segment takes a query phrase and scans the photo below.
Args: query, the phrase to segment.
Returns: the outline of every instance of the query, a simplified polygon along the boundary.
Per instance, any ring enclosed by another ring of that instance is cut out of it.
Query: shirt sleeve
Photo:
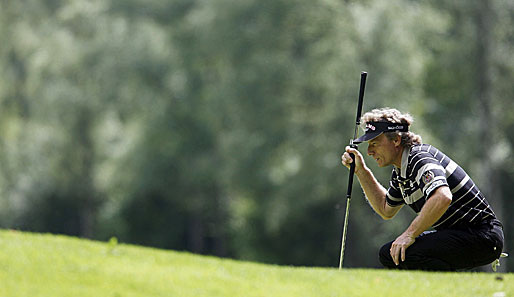
[[[428,163],[420,168],[417,174],[416,179],[419,185],[423,192],[423,193],[427,200],[433,192],[438,188],[442,186],[448,186],[448,183],[446,179],[445,170],[440,164]]]
[[[399,186],[396,172],[393,170],[388,190],[386,194],[386,203],[390,206],[394,207],[399,206],[406,203],[405,202],[401,192]]]

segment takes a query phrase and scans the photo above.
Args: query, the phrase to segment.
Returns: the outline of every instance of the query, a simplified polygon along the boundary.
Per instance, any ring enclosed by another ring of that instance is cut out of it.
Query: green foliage
[[[5,231],[0,231],[0,247],[3,251],[0,255],[0,295],[5,296],[156,296],[289,296],[413,296],[488,296],[511,296],[514,292],[514,274],[401,272],[397,271],[353,269],[347,270],[276,266],[229,260],[120,244],[113,247],[112,242],[106,243],[82,240],[68,237]]]

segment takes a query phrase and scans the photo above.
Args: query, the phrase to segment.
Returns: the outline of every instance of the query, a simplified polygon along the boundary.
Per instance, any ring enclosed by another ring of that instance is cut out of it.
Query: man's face
[[[401,158],[400,139],[393,140],[389,140],[383,133],[368,142],[368,147],[367,154],[375,159],[379,167],[384,167],[390,165],[395,165],[400,168],[401,164]]]

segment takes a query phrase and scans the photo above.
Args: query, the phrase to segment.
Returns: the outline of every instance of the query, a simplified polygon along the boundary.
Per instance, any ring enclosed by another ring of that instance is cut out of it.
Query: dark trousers
[[[394,263],[390,254],[390,250],[393,240],[381,247],[379,254],[380,262],[387,268],[420,270],[439,271],[453,271],[472,268],[488,264],[499,258],[503,248],[504,237],[501,223],[497,220],[490,220],[479,224],[475,226],[424,232],[416,240],[406,251],[406,259],[397,266]]]

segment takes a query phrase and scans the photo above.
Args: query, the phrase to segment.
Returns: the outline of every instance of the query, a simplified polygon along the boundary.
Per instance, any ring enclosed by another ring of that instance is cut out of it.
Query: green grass
[[[131,296],[189,296],[193,297],[210,296],[230,297],[235,296],[289,296],[293,297],[308,296],[392,296],[396,297],[441,296],[447,297],[461,296],[514,297],[514,274],[502,274],[503,281],[496,280],[497,274],[487,273],[442,273],[406,272],[366,269],[338,269],[290,267],[267,265],[201,256],[181,252],[167,251],[121,244],[90,241],[70,237],[9,231],[0,231],[0,297],[28,296],[32,297],[43,296],[96,296],[122,297]]]

